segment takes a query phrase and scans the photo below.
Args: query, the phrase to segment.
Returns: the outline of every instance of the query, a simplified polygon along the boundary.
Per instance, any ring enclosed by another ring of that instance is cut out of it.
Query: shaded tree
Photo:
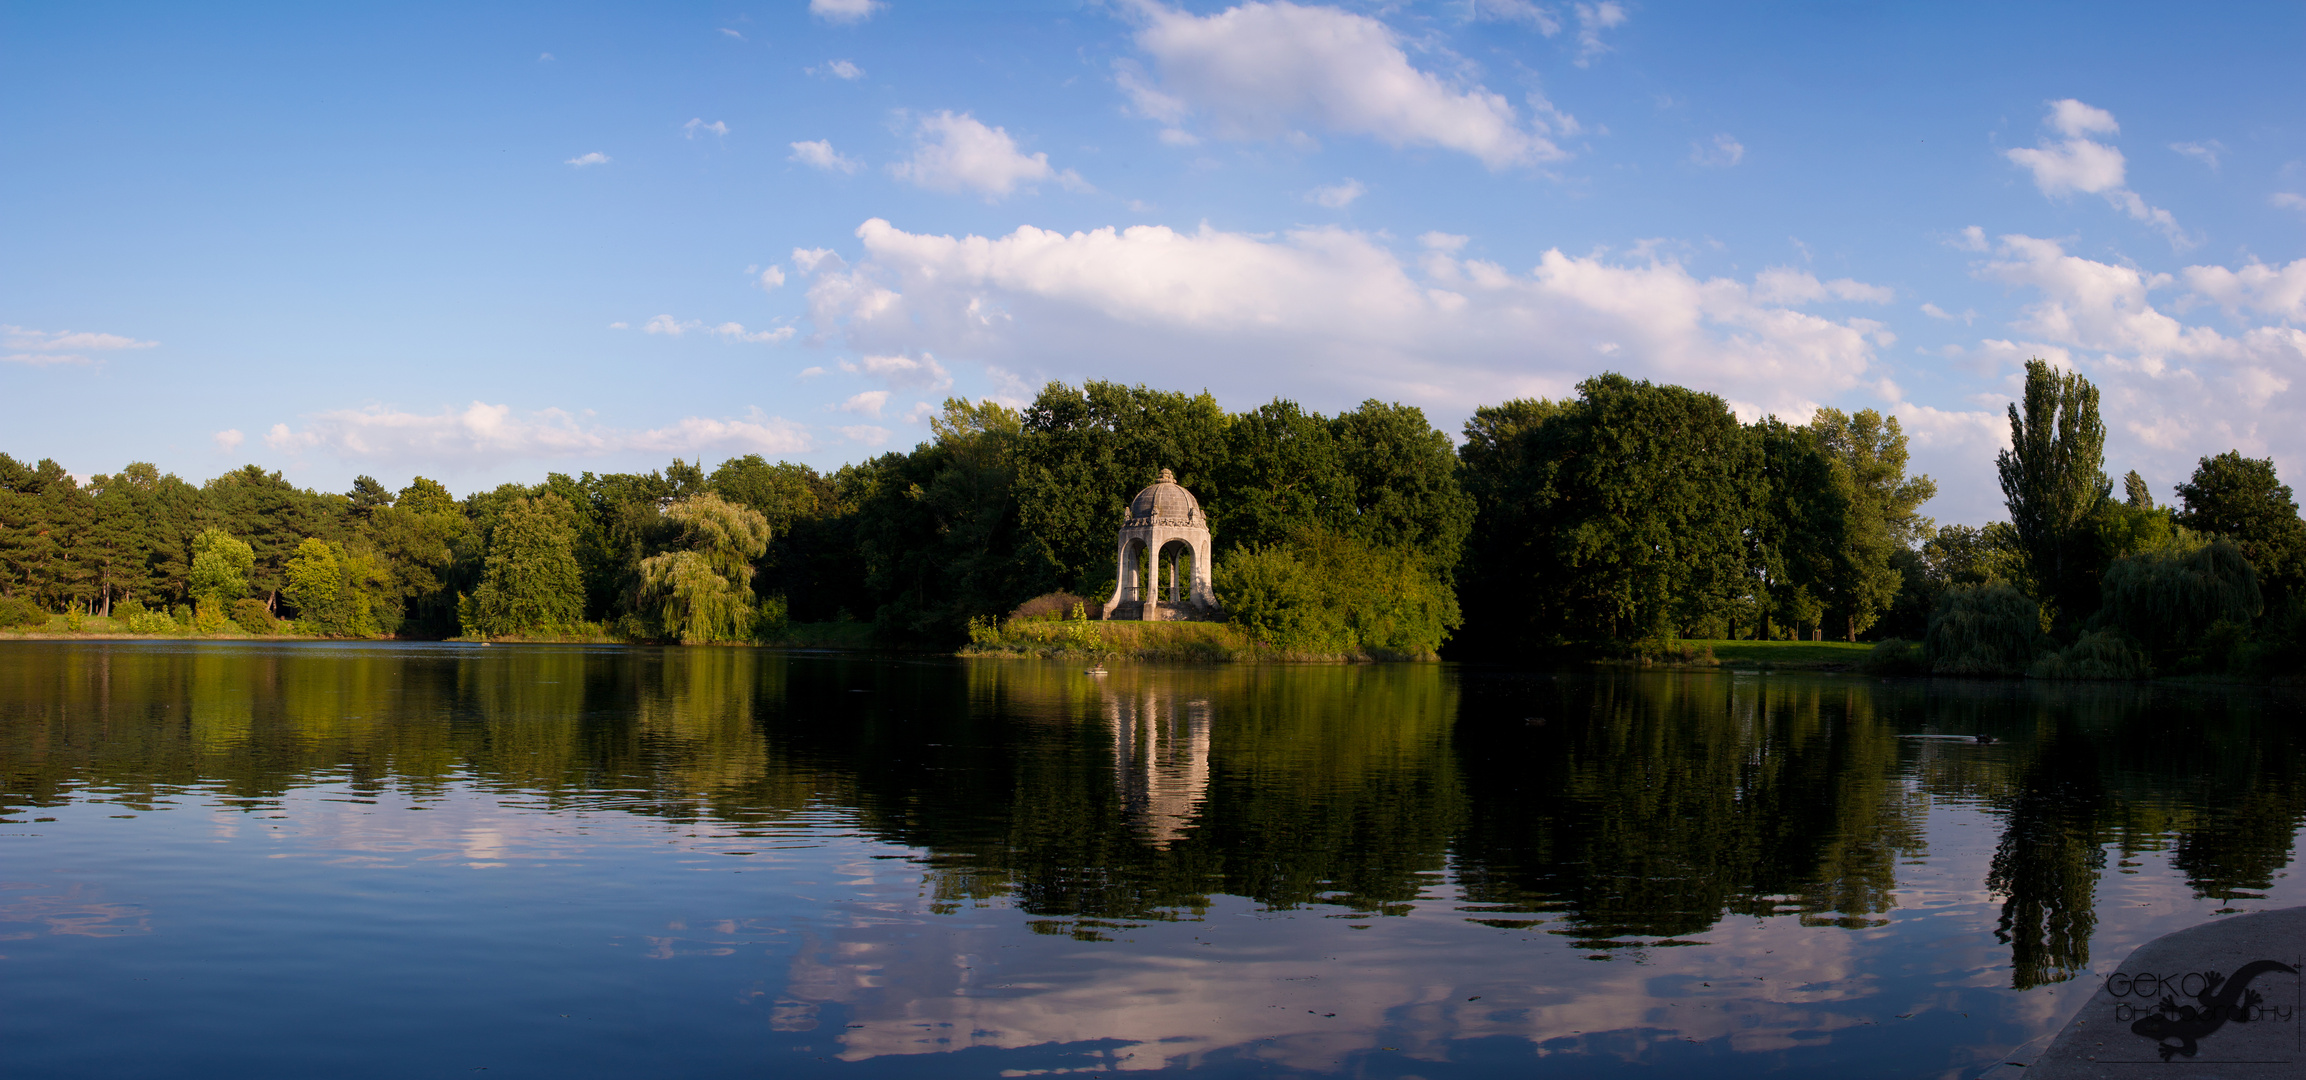
[[[2037,598],[2053,609],[2059,619],[2076,624],[2096,607],[2101,560],[2094,523],[2112,488],[2102,471],[2105,430],[2098,411],[2099,391],[2078,373],[2059,371],[2043,360],[2029,360],[2023,400],[2008,407],[2012,446],[1996,457],[2000,483]]]

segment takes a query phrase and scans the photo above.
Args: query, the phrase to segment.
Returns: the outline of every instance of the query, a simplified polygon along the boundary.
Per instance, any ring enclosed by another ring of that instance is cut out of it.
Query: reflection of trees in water
[[[2067,980],[2088,967],[2090,938],[2095,926],[2094,889],[2105,858],[2100,831],[2104,799],[2095,753],[2070,720],[2052,721],[2027,751],[2029,757],[2007,809],[2006,823],[1987,878],[1987,887],[2004,897],[1996,938],[2012,946],[2012,983],[2017,990]]]
[[[1563,931],[1599,945],[1620,938],[1673,938],[1705,931],[1725,913],[1800,913],[1806,920],[1866,925],[1891,906],[1895,859],[1920,847],[1916,806],[1895,782],[1896,741],[1861,687],[1706,677],[1625,675],[1582,684],[1551,679],[1522,687],[1499,685],[1469,701],[1461,754],[1473,791],[1472,821],[1457,850],[1467,899],[1486,916],[1561,914]],[[1486,919],[1513,925],[1537,920]]]
[[[1610,672],[1561,678],[1499,675],[1430,665],[1123,668],[1100,680],[1061,664],[800,658],[748,649],[196,647],[22,643],[0,670],[0,804],[57,805],[89,786],[132,805],[192,786],[256,804],[320,781],[421,795],[463,782],[564,809],[612,809],[756,832],[805,814],[847,817],[876,837],[922,849],[933,904],[1016,903],[1049,930],[1095,938],[1110,923],[1187,914],[1222,892],[1281,907],[1327,902],[1366,912],[1399,912],[1453,872],[1473,918],[1612,944],[1702,934],[1726,914],[1795,914],[1811,924],[1877,925],[1893,905],[1897,861],[1919,851],[1923,798],[1982,805],[2006,818],[1991,876],[2021,986],[2065,977],[2085,965],[2100,852],[2165,852],[2201,895],[2246,899],[2286,868],[2306,800],[2291,704],[2256,693]],[[1899,741],[1899,731],[1996,735],[1992,745]]]

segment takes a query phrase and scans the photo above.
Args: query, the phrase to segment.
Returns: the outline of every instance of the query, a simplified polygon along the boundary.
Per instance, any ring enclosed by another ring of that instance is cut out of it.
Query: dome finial
[[[1167,483],[1175,483],[1174,475],[1171,469],[1167,468],[1163,468],[1159,471],[1158,482]]]

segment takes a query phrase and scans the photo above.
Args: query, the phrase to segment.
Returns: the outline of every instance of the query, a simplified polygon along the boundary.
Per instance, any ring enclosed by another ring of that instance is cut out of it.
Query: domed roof
[[[1164,467],[1155,483],[1139,492],[1131,503],[1125,525],[1176,525],[1206,527],[1206,522],[1195,498],[1189,491],[1177,483],[1171,470]]]

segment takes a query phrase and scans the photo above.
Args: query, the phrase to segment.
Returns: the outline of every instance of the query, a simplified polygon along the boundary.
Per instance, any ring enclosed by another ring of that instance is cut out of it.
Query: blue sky
[[[1894,411],[1944,494],[1926,510],[1949,522],[1999,514],[1990,464],[2023,360],[2038,355],[2085,372],[2104,390],[2111,472],[2139,468],[2164,497],[2202,455],[2237,447],[2306,480],[2306,6],[1537,4],[954,4],[792,0],[764,5],[254,5],[0,4],[0,450],[93,474],[145,459],[196,481],[251,460],[323,490],[429,474],[461,492],[554,471],[612,471],[757,452],[829,468],[925,438],[924,412],[950,394],[1023,401],[1045,380],[1114,379],[1212,393],[1236,410],[1282,395],[1326,413],[1373,397],[1417,404],[1449,431],[1482,403],[1567,392],[1606,369],[1720,393],[1743,413],[1802,418],[1819,405]]]

